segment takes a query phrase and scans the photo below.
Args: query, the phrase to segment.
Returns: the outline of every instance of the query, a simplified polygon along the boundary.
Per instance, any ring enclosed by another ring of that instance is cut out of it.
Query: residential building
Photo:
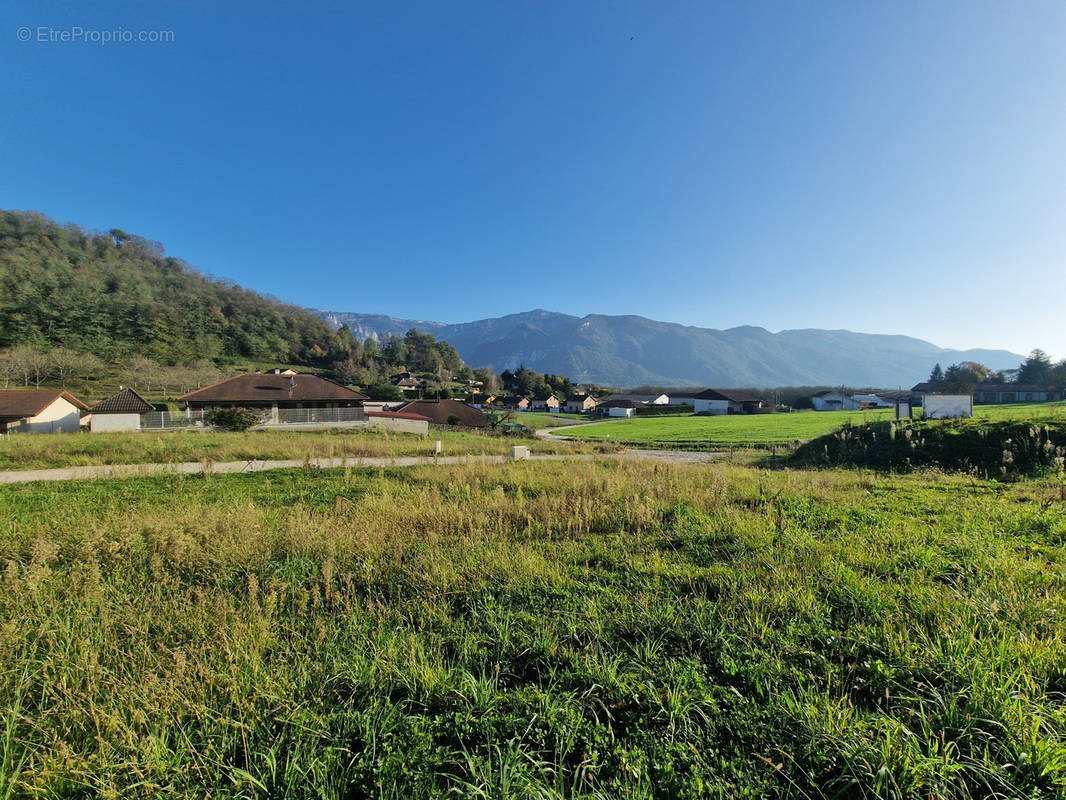
[[[730,389],[708,389],[694,395],[694,414],[712,415],[733,414],[768,413],[773,410],[771,404],[746,392]]]
[[[88,406],[65,390],[0,390],[0,433],[31,433],[76,432],[80,430],[80,412],[88,410]]]
[[[136,431],[141,429],[141,414],[154,412],[155,408],[133,388],[121,388],[118,393],[101,401],[89,409],[91,432],[126,431]]]
[[[296,375],[250,374],[241,375],[183,395],[177,399],[188,409],[243,408],[262,411],[273,422],[278,422],[278,411],[284,409],[362,409],[363,401],[369,399],[366,395],[315,375],[302,373]],[[363,415],[359,414],[352,415],[353,420]]]

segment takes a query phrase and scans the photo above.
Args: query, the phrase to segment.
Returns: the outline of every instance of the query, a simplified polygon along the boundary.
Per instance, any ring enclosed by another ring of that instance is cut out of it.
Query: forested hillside
[[[86,231],[73,224],[60,225],[37,212],[0,211],[0,348],[29,344],[41,347],[63,347],[109,360],[139,354],[169,365],[199,359],[249,359],[322,365],[345,355],[340,337],[322,319],[300,308],[284,305],[227,282],[208,279],[178,258],[166,256],[161,245],[117,229],[105,234]]]

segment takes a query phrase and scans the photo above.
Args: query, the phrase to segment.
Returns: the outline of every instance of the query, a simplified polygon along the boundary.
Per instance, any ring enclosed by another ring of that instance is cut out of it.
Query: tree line
[[[1024,361],[1015,369],[995,371],[982,364],[971,361],[963,361],[949,366],[945,371],[938,362],[932,369],[928,381],[944,391],[968,393],[981,383],[1027,385],[1036,386],[1046,390],[1066,391],[1066,358],[1055,363],[1042,349],[1034,349]]]

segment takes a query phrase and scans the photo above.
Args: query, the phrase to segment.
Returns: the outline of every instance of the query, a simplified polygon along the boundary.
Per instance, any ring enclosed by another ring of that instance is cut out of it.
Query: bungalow
[[[554,394],[549,394],[545,395],[539,395],[533,398],[530,404],[531,411],[540,411],[552,413],[558,413],[561,405],[558,397]]]
[[[986,404],[1034,402],[1050,402],[1063,399],[1063,393],[1049,388],[1030,384],[1004,384],[980,383],[974,387],[974,402]]]
[[[278,422],[278,411],[282,409],[326,409],[357,408],[362,410],[362,401],[369,399],[366,395],[312,374],[281,375],[267,374],[244,374],[186,394],[177,398],[189,410],[223,408],[244,408],[268,412],[272,422]]]
[[[141,415],[157,410],[136,391],[129,387],[123,388],[116,394],[99,402],[89,410],[91,432],[114,431],[135,431],[141,429]]]
[[[80,412],[88,410],[87,405],[64,390],[14,390],[0,392],[0,433],[78,432],[80,428]]]
[[[696,394],[670,394],[668,397],[668,405],[683,406],[695,406]]]
[[[450,399],[432,400],[423,399],[399,404],[390,404],[387,410],[393,412],[399,412],[429,418],[433,423],[445,425],[457,424],[468,427],[486,427],[488,423],[481,411],[459,401]]]
[[[694,414],[701,415],[767,413],[773,410],[770,404],[759,398],[742,391],[730,389],[708,389],[695,395]]]
[[[604,404],[614,400],[627,400],[644,405],[669,405],[672,399],[665,393],[655,394],[642,394],[620,393],[618,394],[612,394],[603,401]]]
[[[592,395],[586,394],[574,394],[567,397],[565,404],[565,410],[569,413],[588,413],[596,409],[598,402]]]
[[[506,409],[525,411],[530,410],[530,402],[529,398],[521,396],[510,396],[501,398],[496,401]]]
[[[813,409],[817,411],[857,410],[861,407],[860,402],[856,397],[838,390],[826,390],[817,393],[811,397]]]
[[[632,400],[616,396],[614,398],[604,401],[597,407],[597,411],[612,417],[630,417],[635,416],[637,408],[647,407],[647,403]]]

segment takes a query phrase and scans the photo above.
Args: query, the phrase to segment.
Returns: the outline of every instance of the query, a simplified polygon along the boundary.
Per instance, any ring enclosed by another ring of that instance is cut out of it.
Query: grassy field
[[[290,459],[324,457],[356,457],[428,455],[434,453],[434,441],[441,440],[443,455],[505,455],[515,444],[524,444],[541,454],[561,452],[594,452],[593,447],[521,437],[502,437],[460,432],[433,430],[425,439],[414,435],[361,430],[338,429],[331,431],[252,431],[240,433],[207,431],[173,431],[153,433],[16,434],[0,438],[0,469],[10,470],[107,464],[238,461],[252,459]]]
[[[544,412],[516,412],[514,421],[518,422],[532,428],[537,429],[566,426],[588,421],[588,415],[568,414],[556,414]]]
[[[612,461],[394,470],[290,470],[263,474],[0,486],[0,797],[473,797],[496,798],[730,797],[1053,798],[1066,794],[1066,501],[1061,482],[1028,480],[1008,485],[943,475],[880,476],[858,471],[779,471]]]
[[[712,446],[786,444],[801,440],[809,440],[836,430],[847,422],[853,425],[892,419],[892,410],[873,411],[807,412],[783,414],[625,419],[594,426],[567,431],[565,435],[588,440],[608,440],[633,445],[670,444],[685,446]],[[1043,404],[1017,404],[1001,406],[975,406],[975,416],[993,419],[1024,419],[1051,418],[1066,419],[1066,405],[1060,402]]]

